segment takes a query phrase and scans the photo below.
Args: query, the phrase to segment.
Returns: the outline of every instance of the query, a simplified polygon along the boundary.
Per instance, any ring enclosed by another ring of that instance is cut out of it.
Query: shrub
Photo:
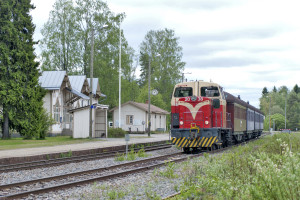
[[[300,199],[300,191],[300,157],[298,145],[300,140],[299,135],[278,134],[271,137],[266,137],[262,139],[241,147],[235,148],[230,152],[219,155],[202,157],[198,162],[204,165],[200,170],[199,165],[190,165],[194,180],[185,182],[185,188],[187,192],[184,192],[181,197],[184,199],[192,199],[195,193],[205,199],[294,199]]]
[[[126,131],[122,130],[124,129],[118,128],[109,128],[108,131],[108,138],[120,138],[125,137]]]

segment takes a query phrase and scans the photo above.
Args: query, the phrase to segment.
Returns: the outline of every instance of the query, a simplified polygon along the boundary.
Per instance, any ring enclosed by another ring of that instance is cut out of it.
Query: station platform
[[[18,158],[23,157],[28,157],[44,155],[52,154],[56,154],[70,151],[74,152],[75,151],[83,151],[96,149],[112,147],[117,146],[126,145],[126,142],[124,138],[100,138],[93,141],[84,143],[76,144],[61,145],[53,146],[42,147],[28,148],[17,149],[7,150],[0,150],[0,159]],[[167,134],[152,134],[149,138],[147,134],[130,134],[130,140],[128,143],[129,145],[134,144],[146,143],[151,142],[156,142],[170,140],[168,132]]]

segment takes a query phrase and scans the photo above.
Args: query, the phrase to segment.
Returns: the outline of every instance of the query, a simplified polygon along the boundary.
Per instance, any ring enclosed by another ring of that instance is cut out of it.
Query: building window
[[[60,121],[60,106],[58,100],[54,106],[54,113],[53,111],[54,115],[54,120],[59,123]]]
[[[70,118],[70,114],[67,110],[67,108],[64,108],[63,113],[63,122],[70,123],[71,122]]]
[[[133,115],[126,115],[126,125],[133,125]]]

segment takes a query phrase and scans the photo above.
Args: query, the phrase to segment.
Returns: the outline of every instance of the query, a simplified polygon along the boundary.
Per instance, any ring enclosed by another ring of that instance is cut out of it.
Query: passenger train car
[[[264,117],[262,112],[258,109],[245,102],[238,97],[236,97],[226,92],[224,92],[222,87],[215,83],[199,81],[193,81],[191,82],[186,82],[175,85],[171,102],[171,131],[172,143],[177,145],[183,148],[185,152],[198,148],[209,148],[214,149],[227,146],[257,137],[258,137],[262,134]]]

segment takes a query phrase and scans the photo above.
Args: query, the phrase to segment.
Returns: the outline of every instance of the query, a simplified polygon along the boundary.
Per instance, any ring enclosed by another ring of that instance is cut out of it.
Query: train
[[[184,152],[188,152],[199,149],[203,149],[212,150],[217,149],[235,144],[261,136],[263,129],[264,116],[262,112],[247,102],[241,100],[240,96],[236,97],[229,93],[224,91],[222,87],[218,84],[213,82],[197,81],[191,81],[189,82],[183,82],[175,85],[172,96],[171,103],[171,140],[173,144],[183,148]]]

